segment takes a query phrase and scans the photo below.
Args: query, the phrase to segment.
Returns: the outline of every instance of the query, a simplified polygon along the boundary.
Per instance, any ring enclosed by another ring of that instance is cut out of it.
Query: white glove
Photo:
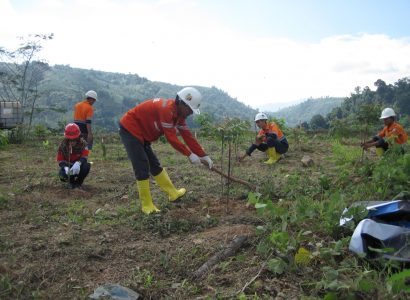
[[[189,159],[192,164],[200,165],[201,164],[201,160],[200,159],[196,154],[192,153],[189,155]]]
[[[213,162],[209,156],[203,156],[205,157],[200,157],[201,162],[204,162],[205,164],[205,165],[209,166],[209,169],[212,169],[213,163]]]
[[[70,170],[71,171],[73,175],[78,175],[80,171],[80,169],[81,163],[78,161],[74,163]]]
[[[65,170],[66,175],[69,175],[69,167],[65,166],[67,167],[64,167],[64,172]]]

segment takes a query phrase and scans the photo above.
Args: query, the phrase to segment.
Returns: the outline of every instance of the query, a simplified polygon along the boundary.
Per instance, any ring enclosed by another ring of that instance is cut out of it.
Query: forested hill
[[[269,113],[269,116],[276,118],[284,118],[287,126],[293,127],[301,123],[310,121],[312,117],[319,114],[325,116],[335,108],[340,106],[345,98],[328,97],[323,98],[312,98],[305,101],[299,104],[282,109],[276,112]]]
[[[95,108],[94,121],[95,125],[106,130],[115,130],[119,119],[126,111],[144,100],[158,97],[173,98],[182,87],[166,83],[152,81],[134,74],[123,74],[73,68],[67,66],[57,65],[50,68],[46,73],[44,79],[41,83],[40,97],[36,106],[41,108],[35,114],[35,123],[42,123],[54,128],[59,123],[65,123],[72,120],[73,108],[74,104],[80,100],[84,99],[84,93],[88,90],[92,89],[98,92],[98,101],[94,104]],[[238,117],[242,119],[252,120],[257,111],[231,97],[225,92],[215,87],[206,87],[194,86],[203,94],[203,100],[201,104],[201,112],[210,114],[217,121],[227,117]],[[192,122],[192,118],[188,118],[188,122]]]

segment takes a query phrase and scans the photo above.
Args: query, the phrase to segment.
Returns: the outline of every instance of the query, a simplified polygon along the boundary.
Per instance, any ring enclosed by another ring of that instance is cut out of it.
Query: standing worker
[[[407,142],[408,136],[407,134],[401,125],[395,121],[396,114],[392,108],[385,108],[382,112],[380,118],[384,123],[384,127],[373,139],[363,143],[361,145],[364,150],[366,150],[373,146],[376,147],[376,155],[381,156],[388,149],[391,144],[395,143],[401,145],[405,144]]]
[[[80,128],[74,123],[70,123],[65,127],[64,138],[58,148],[57,159],[60,169],[59,174],[60,180],[65,182],[69,181],[71,188],[81,188],[84,181],[90,170],[91,165],[87,161],[89,151],[86,146],[87,144],[80,134]]]
[[[251,156],[252,152],[257,149],[263,152],[266,151],[269,159],[264,163],[269,164],[274,164],[281,158],[281,154],[287,153],[289,146],[286,137],[275,122],[269,122],[266,113],[261,112],[255,115],[255,120],[256,124],[260,130],[256,138],[254,143],[250,146],[246,152],[238,161],[242,161],[246,156]]]
[[[199,108],[202,97],[199,91],[192,87],[186,87],[178,92],[175,99],[169,99],[157,98],[145,101],[126,112],[120,121],[120,128],[119,133],[133,167],[142,210],[146,214],[160,211],[153,203],[150,190],[149,176],[152,175],[157,183],[168,196],[170,201],[174,201],[183,196],[186,192],[186,188],[176,189],[170,179],[165,169],[161,166],[159,161],[151,147],[151,143],[157,140],[160,136],[164,135],[173,148],[189,158],[190,162],[196,165],[202,165],[202,162],[212,168],[213,162],[193,136],[186,124],[186,118],[193,113],[200,114]],[[177,130],[186,144],[181,143],[177,136]]]
[[[82,101],[77,103],[74,108],[74,123],[78,125],[81,131],[81,136],[87,141],[88,145],[88,149],[91,150],[93,145],[93,136],[91,128],[92,119],[93,115],[93,105],[97,100],[97,93],[92,90],[85,93],[86,99]]]

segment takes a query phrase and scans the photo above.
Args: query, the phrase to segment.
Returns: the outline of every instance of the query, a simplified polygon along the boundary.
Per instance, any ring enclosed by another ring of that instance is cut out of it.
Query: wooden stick
[[[241,290],[236,293],[236,295],[237,295],[245,291],[249,285],[253,283],[260,275],[261,273],[265,268],[269,260],[273,253],[272,251],[265,262],[264,261],[258,272],[254,277],[243,286]]]
[[[254,185],[246,181],[236,178],[235,178],[223,173],[223,172],[219,170],[214,167],[213,166],[210,170],[217,173],[222,176],[237,183],[239,183],[246,186],[250,189],[252,190],[256,190],[257,187]]]
[[[194,272],[193,276],[194,278],[198,278],[202,277],[205,273],[215,265],[221,261],[224,260],[229,257],[236,253],[244,244],[247,240],[247,236],[242,235],[234,238],[232,242],[223,250],[219,252],[213,256],[198,269]]]

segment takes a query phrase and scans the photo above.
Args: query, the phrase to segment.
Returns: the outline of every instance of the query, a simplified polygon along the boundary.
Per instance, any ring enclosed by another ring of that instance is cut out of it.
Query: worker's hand
[[[371,147],[370,143],[366,142],[362,143],[361,142],[361,147],[365,150],[366,150]]]
[[[256,145],[260,145],[262,143],[265,136],[264,134],[262,135],[258,135],[256,136],[254,144]]]
[[[74,163],[70,170],[73,175],[78,175],[80,173],[80,169],[81,163],[78,161]]]
[[[211,160],[209,156],[203,156],[205,157],[200,157],[200,161],[209,167],[209,169],[212,169],[213,165],[213,161]]]
[[[64,167],[65,174],[68,175],[69,175],[69,167],[65,166],[67,167]]]
[[[199,157],[196,154],[192,153],[189,155],[189,159],[192,164],[201,165],[201,161]]]

